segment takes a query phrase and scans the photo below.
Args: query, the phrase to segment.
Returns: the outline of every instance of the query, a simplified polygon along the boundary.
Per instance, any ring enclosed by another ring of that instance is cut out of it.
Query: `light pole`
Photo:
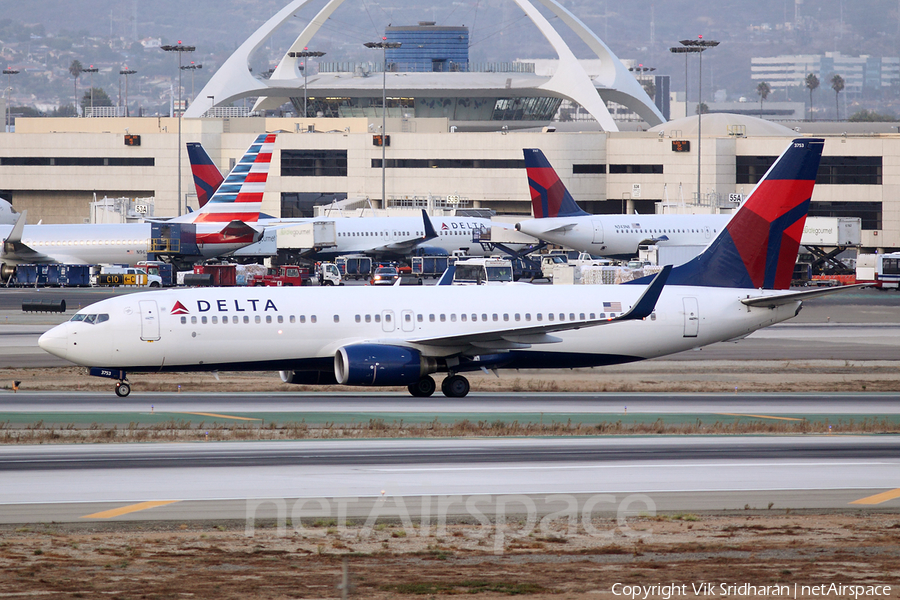
[[[9,125],[10,127],[9,118],[9,105],[11,94],[11,76],[19,73],[20,71],[15,69],[7,68],[3,70],[3,74],[7,75],[7,81],[5,115],[5,132],[9,132]]]
[[[92,65],[87,68],[82,69],[82,72],[90,73],[90,98],[91,116],[94,117],[93,110],[93,88],[94,90],[93,81],[93,74],[100,70]]]
[[[176,52],[178,56],[179,60],[178,82],[179,86],[178,119],[178,137],[177,164],[178,196],[177,203],[178,207],[177,211],[179,217],[182,213],[181,180],[181,118],[183,113],[181,83],[182,61],[182,54],[185,52],[192,52],[196,50],[196,46],[188,46],[182,45],[180,39],[177,45],[162,45],[161,49],[168,52]],[[126,81],[126,89],[127,87],[127,79]]]
[[[638,66],[628,68],[629,71],[637,73],[636,78],[641,85],[644,89],[645,93],[649,94],[645,85],[647,82],[644,77],[644,73],[655,71],[657,69],[654,67],[646,67],[642,64],[638,64]],[[651,100],[655,100],[655,98],[651,98]]]
[[[387,42],[387,37],[382,37],[382,41],[365,43],[364,46],[371,49],[382,49],[383,53],[383,86],[382,105],[383,119],[381,135],[382,157],[382,204],[384,209],[387,205],[385,188],[386,170],[386,158],[385,149],[387,144],[386,127],[386,72],[387,68],[386,61],[386,49],[390,48],[393,49],[401,47],[401,42]]]
[[[700,171],[701,163],[701,147],[702,139],[701,135],[702,115],[702,52],[709,48],[719,45],[718,41],[702,39],[702,35],[695,40],[680,40],[679,42],[686,48],[697,48],[691,52],[697,52],[699,57],[698,94],[698,145],[697,150],[698,160],[697,183],[697,201],[700,202],[701,194],[701,175]]]
[[[202,64],[195,64],[192,60],[190,65],[181,66],[180,69],[183,70],[191,70],[192,87],[191,100],[193,103],[194,97],[194,72],[198,69],[202,69]]]
[[[137,73],[135,72],[137,71],[125,68],[118,73],[125,76],[125,116],[128,117],[128,75]]]
[[[684,103],[685,109],[685,118],[688,114],[688,54],[702,52],[701,48],[680,46],[678,47],[670,47],[670,52],[677,54],[685,54],[685,99]]]
[[[295,57],[304,58],[304,61],[301,63],[304,75],[304,118],[308,117],[307,105],[308,97],[307,89],[308,69],[308,65],[306,59],[312,57],[320,57],[325,55],[325,52],[317,51],[310,51],[304,46],[304,50],[299,52],[290,52],[289,57]]]

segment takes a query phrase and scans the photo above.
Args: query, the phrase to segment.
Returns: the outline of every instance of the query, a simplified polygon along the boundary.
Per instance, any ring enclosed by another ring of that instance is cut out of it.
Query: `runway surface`
[[[444,514],[466,515],[472,511],[472,502],[481,502],[479,510],[486,514],[512,502],[539,504],[566,497],[595,506],[602,500],[610,511],[636,493],[655,510],[690,510],[777,506],[781,508],[900,509],[900,438],[875,436],[724,438],[719,437],[542,439],[257,442],[144,445],[1,447],[0,454],[4,484],[0,497],[0,522],[78,520],[110,509],[113,513],[95,518],[137,519],[244,518],[268,501],[259,516],[271,515],[280,506],[311,507],[321,516],[337,516],[340,506],[346,515],[363,516],[387,502],[396,509],[434,511],[443,497]],[[869,498],[867,505],[849,504]]]

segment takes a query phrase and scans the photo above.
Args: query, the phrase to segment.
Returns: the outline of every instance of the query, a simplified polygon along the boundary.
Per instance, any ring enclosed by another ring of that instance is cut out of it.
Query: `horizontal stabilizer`
[[[782,305],[813,298],[851,290],[867,286],[867,284],[856,284],[856,285],[822,288],[807,291],[789,292],[784,294],[742,299],[741,301],[744,305],[755,307],[774,308]]]

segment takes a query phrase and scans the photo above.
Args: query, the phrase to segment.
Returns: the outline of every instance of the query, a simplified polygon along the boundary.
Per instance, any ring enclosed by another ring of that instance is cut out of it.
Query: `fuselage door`
[[[406,332],[414,331],[415,327],[415,318],[413,310],[403,310],[401,314],[401,329]]]
[[[711,234],[710,227],[708,226],[706,226],[702,229],[704,229],[705,239],[709,240],[711,238]]]
[[[602,221],[598,219],[592,220],[593,234],[593,240],[592,240],[594,244],[603,244],[603,230]]]
[[[382,323],[383,331],[388,332],[393,332],[396,328],[394,311],[386,310],[382,312]]]
[[[141,300],[139,305],[141,316],[141,340],[146,341],[156,341],[160,339],[160,330],[158,309],[157,302],[153,300]]]
[[[697,337],[699,330],[699,307],[697,298],[693,297],[683,297],[684,315],[684,333],[683,337]]]

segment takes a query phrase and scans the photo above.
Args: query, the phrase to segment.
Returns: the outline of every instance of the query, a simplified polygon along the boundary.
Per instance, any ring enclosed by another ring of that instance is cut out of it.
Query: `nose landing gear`
[[[116,396],[123,398],[129,396],[131,389],[125,370],[95,367],[89,368],[89,375],[94,376],[108,378],[118,380],[115,389]]]

